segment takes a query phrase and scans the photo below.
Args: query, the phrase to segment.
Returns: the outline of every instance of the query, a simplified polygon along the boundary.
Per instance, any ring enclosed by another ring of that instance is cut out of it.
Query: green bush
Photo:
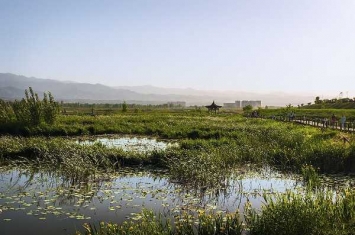
[[[43,121],[48,124],[53,124],[55,121],[59,113],[59,103],[55,102],[54,98],[50,92],[44,93],[44,97],[42,101],[41,101],[36,93],[35,94],[33,90],[30,86],[29,89],[25,91],[25,98],[19,101],[15,101],[11,103],[0,100],[0,116],[1,126],[16,121],[16,124],[26,127],[36,126],[40,125]]]

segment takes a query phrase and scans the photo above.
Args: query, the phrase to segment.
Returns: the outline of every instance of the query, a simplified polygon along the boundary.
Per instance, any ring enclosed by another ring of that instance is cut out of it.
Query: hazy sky
[[[8,72],[27,76],[113,85],[141,85],[148,84],[165,87],[190,87],[200,89],[225,89],[255,91],[283,91],[290,92],[311,91],[332,92],[337,93],[355,90],[355,0],[235,0],[231,1],[213,0],[160,0],[141,1],[133,0],[122,1],[56,0],[30,1],[0,0],[0,72]]]

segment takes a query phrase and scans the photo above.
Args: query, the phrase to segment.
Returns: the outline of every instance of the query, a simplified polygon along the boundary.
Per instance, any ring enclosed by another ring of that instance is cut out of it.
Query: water
[[[65,178],[52,172],[36,171],[29,169],[12,168],[14,169],[1,169],[0,174],[0,225],[0,234],[4,235],[17,234],[74,234],[76,230],[82,230],[82,224],[86,222],[97,223],[103,221],[121,222],[128,219],[135,219],[135,213],[139,213],[144,208],[171,215],[180,213],[182,211],[193,211],[202,210],[217,212],[233,212],[242,209],[248,199],[256,209],[263,203],[262,193],[270,193],[283,192],[288,189],[297,190],[302,187],[298,180],[292,176],[286,176],[270,170],[244,172],[237,172],[229,179],[226,187],[217,189],[188,189],[181,185],[170,182],[165,172],[130,169],[125,169],[110,175],[105,174],[79,181]]]
[[[78,140],[77,143],[85,145],[92,145],[98,143],[100,143],[108,147],[122,148],[122,149],[126,151],[149,152],[155,150],[164,150],[168,147],[175,146],[178,144],[174,143],[167,142],[161,141],[159,141],[155,139],[142,137],[122,137],[118,138],[110,137],[99,137],[94,139]]]
[[[263,202],[263,193],[272,194],[289,190],[303,190],[302,181],[298,175],[284,175],[268,168],[257,170],[252,169],[237,171],[231,177],[224,186],[217,189],[211,189],[187,188],[182,185],[170,182],[166,173],[162,171],[126,168],[116,173],[98,175],[81,180],[75,180],[56,173],[42,170],[0,167],[0,235],[21,234],[74,234],[76,230],[82,230],[82,224],[86,222],[98,224],[99,221],[110,221],[119,223],[128,219],[135,219],[138,213],[144,208],[150,209],[168,215],[178,214],[182,211],[192,211],[203,210],[217,212],[233,212],[237,210],[242,212],[246,202],[250,201],[254,208],[260,208]],[[324,185],[332,186],[336,185],[339,187],[347,185],[351,186],[355,183],[354,177],[322,176]]]

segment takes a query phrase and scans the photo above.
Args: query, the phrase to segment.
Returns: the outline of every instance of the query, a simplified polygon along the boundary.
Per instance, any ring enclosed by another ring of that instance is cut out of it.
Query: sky
[[[355,93],[355,0],[235,0],[231,1],[217,0],[130,0],[98,1],[84,0],[42,0],[0,0],[0,71],[41,78],[103,84],[113,86],[153,85],[163,87],[189,88],[212,90],[234,90],[268,92],[276,91],[291,92],[316,92],[324,94]]]

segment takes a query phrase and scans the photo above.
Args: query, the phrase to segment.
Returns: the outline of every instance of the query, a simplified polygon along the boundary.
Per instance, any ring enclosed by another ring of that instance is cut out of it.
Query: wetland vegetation
[[[108,115],[63,115],[56,111],[56,106],[52,100],[53,110],[47,107],[47,114],[42,110],[36,121],[19,119],[10,108],[11,104],[2,102],[8,113],[2,113],[0,145],[0,230],[2,234],[10,234],[17,229],[14,223],[18,218],[29,217],[29,223],[36,223],[36,229],[56,234],[94,234],[294,234],[350,234],[355,223],[355,192],[350,188],[354,185],[355,161],[354,134],[270,120],[247,118],[234,113],[209,114],[200,110],[163,110],[137,111],[127,110]],[[341,140],[344,136],[350,140],[346,144]],[[52,119],[44,118],[52,113]],[[51,225],[46,227],[43,220]]]

